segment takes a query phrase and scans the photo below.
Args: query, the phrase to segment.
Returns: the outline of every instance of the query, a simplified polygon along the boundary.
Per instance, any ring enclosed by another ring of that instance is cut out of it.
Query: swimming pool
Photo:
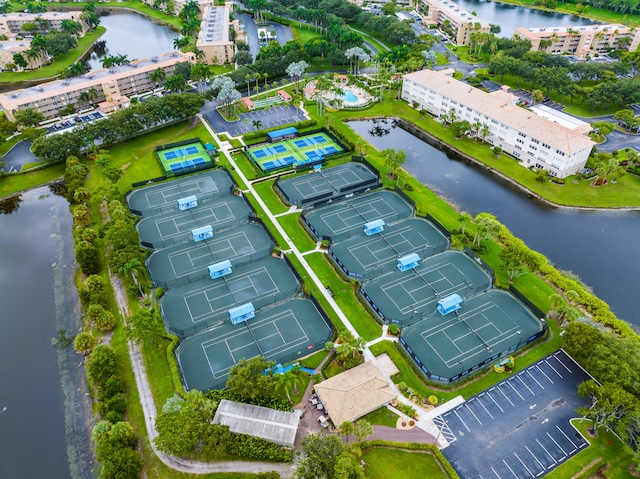
[[[344,101],[349,103],[353,103],[355,102],[359,99],[358,98],[352,91],[348,90],[345,89],[343,94],[339,97]]]

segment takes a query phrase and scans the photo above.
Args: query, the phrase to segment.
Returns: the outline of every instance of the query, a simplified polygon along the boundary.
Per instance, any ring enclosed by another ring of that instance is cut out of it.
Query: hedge
[[[175,350],[179,343],[179,337],[175,335],[169,335],[166,337],[170,340],[170,344],[166,347],[167,361],[169,365],[171,375],[176,393],[177,394],[182,397],[186,396],[186,392],[183,385],[175,354]]]
[[[249,132],[243,135],[243,138],[245,141],[260,138],[266,138],[268,132],[276,131],[282,129],[290,127],[294,127],[300,130],[301,129],[312,127],[317,125],[317,120],[312,119],[293,123],[270,128],[256,131]]]

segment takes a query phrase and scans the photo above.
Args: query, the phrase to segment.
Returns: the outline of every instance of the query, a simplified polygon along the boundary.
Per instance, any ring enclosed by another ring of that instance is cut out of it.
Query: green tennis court
[[[352,236],[362,235],[365,223],[379,219],[389,223],[411,216],[414,209],[398,195],[390,191],[377,191],[368,194],[337,202],[314,210],[302,217],[318,239],[329,237],[334,242],[342,241]]]
[[[247,150],[248,155],[258,166],[264,173],[288,167],[295,167],[309,163],[314,163],[322,161],[324,157],[338,153],[343,152],[344,148],[335,141],[327,134],[323,132],[319,132],[292,139],[279,142],[260,145]]]
[[[317,201],[343,196],[348,193],[354,193],[376,186],[380,179],[368,168],[361,163],[349,162],[336,166],[316,171],[312,174],[306,174],[276,182],[278,188],[286,200],[291,204],[300,205]]]
[[[244,357],[248,359],[261,355],[270,361],[285,363],[323,348],[326,341],[331,338],[331,328],[311,300],[298,298],[293,298],[258,311],[255,317],[246,322],[234,325],[227,319],[217,327],[185,339],[177,349],[176,354],[187,388],[202,390],[223,388],[227,380],[229,369]]]
[[[217,279],[208,278],[170,290],[161,298],[160,304],[166,324],[171,331],[182,337],[189,336],[206,328],[213,327],[228,318],[228,310],[249,302],[253,303],[255,309],[283,300],[296,294],[300,285],[287,263],[279,259],[269,257],[235,268],[231,274]]]
[[[390,225],[382,232],[371,236],[364,236],[352,238],[333,244],[329,250],[330,255],[346,275],[358,279],[371,279],[387,272],[393,271],[396,267],[398,257],[413,253],[418,254],[422,260],[446,250],[449,244],[448,240],[435,226],[425,219],[417,218],[409,218]]]
[[[230,195],[213,201],[203,206],[188,210],[165,213],[144,218],[136,225],[142,244],[147,247],[156,248],[167,247],[186,242],[192,241],[191,230],[211,224],[214,232],[223,229],[248,222],[252,210],[243,198],[234,195]]]
[[[213,162],[202,142],[198,141],[189,144],[171,147],[169,144],[167,149],[156,150],[156,153],[165,172],[169,177],[177,174],[181,174],[207,166],[212,166]]]
[[[397,270],[374,279],[361,286],[360,291],[365,299],[383,320],[405,326],[438,314],[436,310],[438,300],[453,294],[457,294],[465,298],[486,290],[491,287],[491,277],[470,258],[460,251],[446,251],[424,260],[414,269],[402,272]]]
[[[154,285],[167,289],[194,282],[209,277],[208,266],[228,259],[235,268],[269,256],[275,245],[263,227],[253,222],[222,231],[209,240],[196,243],[186,243],[155,251],[147,260],[147,267],[150,273]]]
[[[461,308],[457,312],[442,316],[438,314],[403,328],[400,341],[421,369],[430,379],[443,382],[455,381],[481,367],[513,352],[543,334],[544,322],[536,317],[523,305],[508,292],[493,289],[464,301]]]
[[[159,213],[178,210],[178,200],[190,196],[196,196],[200,205],[218,197],[229,195],[233,186],[230,176],[224,170],[217,170],[174,180],[169,182],[159,183],[134,190],[127,197],[127,203],[132,212],[144,216],[148,216]]]

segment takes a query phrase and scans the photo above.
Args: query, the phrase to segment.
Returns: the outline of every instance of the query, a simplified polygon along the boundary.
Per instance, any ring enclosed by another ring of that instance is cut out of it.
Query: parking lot
[[[577,392],[578,385],[591,378],[563,351],[559,351],[475,396],[456,408],[434,419],[444,437],[449,441],[449,446],[442,451],[462,479],[481,478],[536,478],[544,475],[587,446],[588,442],[574,429],[569,420],[577,416],[575,409],[589,403],[588,399],[580,398]]]
[[[233,122],[227,122],[218,111],[216,108],[216,102],[208,102],[201,111],[213,128],[218,133],[227,132],[232,136],[238,136],[259,129],[264,129],[282,125],[288,124],[307,119],[304,111],[290,104],[284,104],[272,107],[269,109],[255,110],[240,114],[240,120]]]
[[[103,114],[97,111],[95,112],[89,113],[77,116],[73,118],[66,119],[51,125],[46,128],[47,134],[57,132],[62,132],[75,126],[78,124],[90,122],[103,118]]]

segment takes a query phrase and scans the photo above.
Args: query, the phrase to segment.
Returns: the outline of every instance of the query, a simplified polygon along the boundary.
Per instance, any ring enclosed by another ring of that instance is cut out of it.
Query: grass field
[[[373,448],[363,452],[362,459],[366,462],[365,471],[367,479],[413,479],[421,477],[432,479],[447,479],[450,477],[443,472],[436,458],[428,451],[406,451],[395,449],[377,448]]]

